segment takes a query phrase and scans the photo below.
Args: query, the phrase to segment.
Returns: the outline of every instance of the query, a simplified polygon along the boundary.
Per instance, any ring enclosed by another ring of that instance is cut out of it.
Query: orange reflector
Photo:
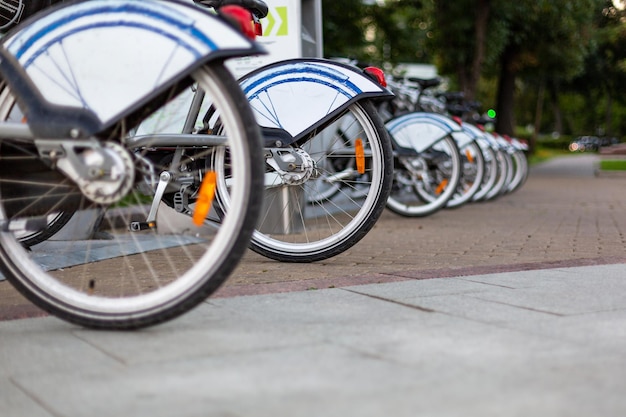
[[[357,170],[360,174],[364,174],[365,172],[365,155],[363,143],[362,139],[358,138],[355,142],[355,146],[356,150],[355,149],[356,157],[356,164]]]
[[[213,170],[206,173],[206,175],[202,182],[196,204],[193,216],[193,223],[199,227],[203,225],[206,218],[209,213],[215,193],[216,185],[216,174]]]
[[[469,149],[466,150],[466,155],[468,160],[470,163],[474,163],[474,158]]]
[[[437,195],[441,194],[444,191],[448,184],[448,180],[446,179],[444,179],[438,186],[435,191]]]

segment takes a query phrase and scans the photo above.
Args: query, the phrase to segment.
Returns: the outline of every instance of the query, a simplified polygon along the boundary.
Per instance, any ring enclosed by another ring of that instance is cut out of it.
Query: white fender
[[[463,130],[473,137],[474,139],[479,145],[483,149],[494,149],[495,146],[498,146],[494,143],[493,139],[488,136],[485,132],[481,130],[477,127],[471,124],[465,123],[463,125]]]
[[[455,135],[460,138],[464,138],[461,126],[449,118],[435,113],[416,112],[403,115],[386,122],[386,126],[395,144],[402,148],[413,149],[418,152],[422,152],[429,148],[447,136]]]
[[[458,132],[452,132],[451,134],[455,140],[459,148],[460,149],[461,149],[468,145],[472,142],[475,141],[475,137],[467,131],[464,128],[462,131]]]
[[[476,141],[479,145],[484,146],[490,146],[490,140],[488,139],[483,131],[474,125],[467,123],[463,123],[462,128],[464,133],[468,136],[470,141]]]
[[[509,153],[513,153],[514,149],[511,143],[509,142],[503,137],[498,134],[492,134],[491,136],[493,137],[495,142],[496,142],[500,149]]]
[[[467,132],[475,138],[482,138],[485,136],[483,131],[474,125],[466,123],[464,123],[463,126],[463,130]]]
[[[14,57],[46,101],[54,105],[74,107],[91,110],[104,126],[121,112],[144,98],[155,94],[169,83],[188,74],[199,65],[214,57],[239,56],[263,51],[220,18],[192,5],[174,1],[156,0],[92,0],[61,7],[28,22],[3,40],[4,48]]]
[[[298,59],[284,61],[264,67],[242,78],[240,84],[249,101],[260,127],[279,129],[285,131],[295,138],[314,128],[355,100],[367,97],[391,96],[390,92],[365,75],[358,69],[332,61],[312,59]]]

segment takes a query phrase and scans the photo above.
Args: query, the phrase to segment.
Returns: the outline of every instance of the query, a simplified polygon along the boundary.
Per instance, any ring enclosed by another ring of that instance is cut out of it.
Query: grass
[[[602,159],[599,165],[599,169],[605,171],[626,171],[626,159]]]

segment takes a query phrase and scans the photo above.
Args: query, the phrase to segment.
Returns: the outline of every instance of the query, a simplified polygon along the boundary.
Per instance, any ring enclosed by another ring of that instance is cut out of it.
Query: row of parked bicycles
[[[253,40],[268,7],[260,0],[199,0],[194,3],[171,0],[92,0],[49,7],[7,31],[0,48],[0,267],[4,276],[34,304],[63,319],[90,328],[131,329],[157,324],[181,315],[209,297],[231,275],[247,248],[280,262],[313,262],[336,256],[358,243],[372,228],[386,207],[401,216],[425,216],[470,202],[489,200],[520,188],[528,173],[523,143],[494,135],[467,121],[476,109],[457,95],[428,95],[436,80],[390,79],[379,69],[336,60],[300,59],[272,63],[235,81],[225,62],[231,58],[265,53]],[[23,1],[0,3],[12,5],[15,13],[23,12]]]

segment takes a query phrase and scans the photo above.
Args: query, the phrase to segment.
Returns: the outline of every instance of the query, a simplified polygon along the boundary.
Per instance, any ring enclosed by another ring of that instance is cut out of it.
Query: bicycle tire
[[[110,238],[106,240],[44,242],[26,250],[18,239],[19,225],[47,213],[49,205],[39,204],[41,197],[39,186],[52,190],[62,187],[63,195],[80,195],[75,185],[67,183],[63,175],[49,168],[47,184],[30,183],[28,177],[18,179],[11,175],[11,157],[22,156],[20,164],[31,163],[40,170],[43,165],[25,144],[7,140],[0,141],[0,221],[5,225],[0,232],[0,265],[5,276],[25,297],[44,310],[62,319],[86,327],[100,329],[134,329],[158,324],[183,314],[202,302],[226,280],[244,254],[256,222],[261,200],[262,157],[260,135],[246,99],[234,78],[222,64],[208,64],[192,74],[220,111],[233,161],[233,190],[231,210],[222,218],[218,228],[206,221],[201,227],[191,225],[188,213],[173,213],[160,205],[157,228],[139,232],[129,232],[128,224],[145,218],[151,194],[146,201],[142,196],[152,174],[174,167],[156,167],[148,171],[148,163],[138,164],[151,156],[152,148],[134,149],[130,152],[138,163],[136,188],[123,200],[126,207],[117,207],[118,216],[105,218],[103,223]],[[184,148],[186,152],[199,159],[208,157],[214,148],[201,142],[200,146]],[[38,197],[27,205],[11,205],[10,197]],[[197,209],[200,183],[192,182],[197,191],[189,206]],[[195,169],[194,164],[189,183],[201,174],[206,178],[211,176]],[[62,203],[64,198],[56,197],[58,205],[53,209],[66,208]],[[50,193],[46,193],[47,199],[55,197]],[[112,139],[104,138],[106,145]]]
[[[392,212],[407,217],[422,217],[429,216],[444,208],[455,192],[459,183],[461,174],[461,157],[455,140],[451,136],[446,136],[424,152],[411,156],[398,157],[399,163],[395,164],[394,183],[391,194],[387,202],[387,206]]]

